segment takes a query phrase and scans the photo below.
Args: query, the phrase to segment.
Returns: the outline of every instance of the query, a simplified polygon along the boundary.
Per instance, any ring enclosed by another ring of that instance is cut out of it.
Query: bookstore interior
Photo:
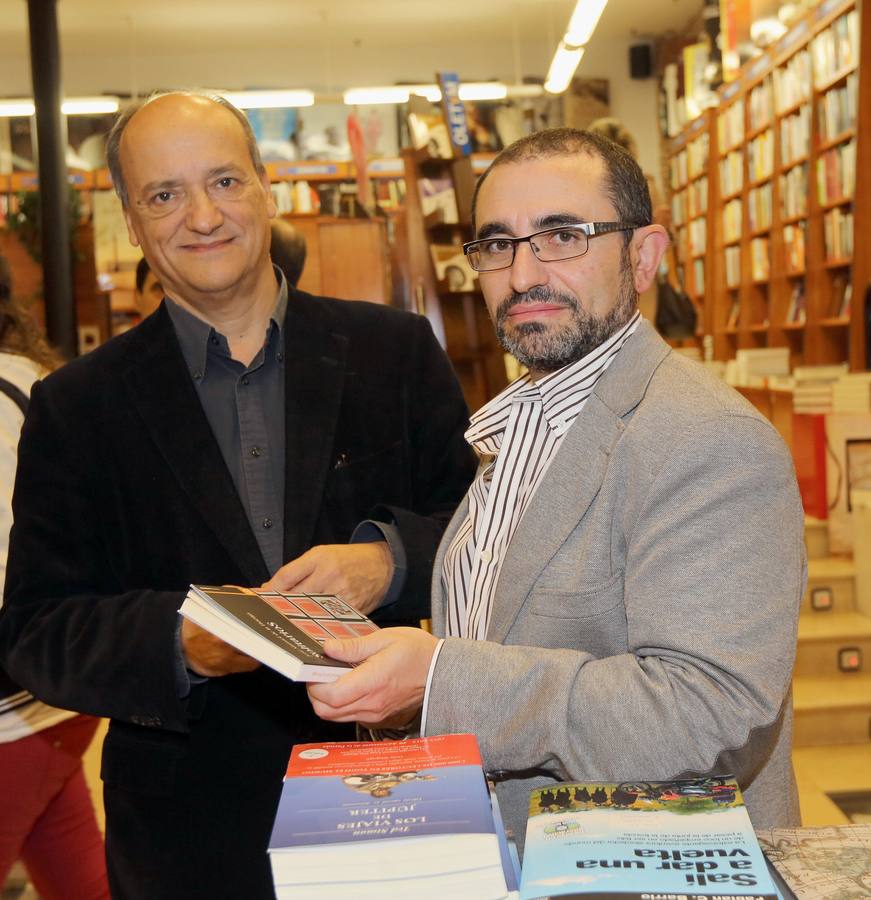
[[[725,381],[774,425],[791,452],[804,510],[808,573],[798,621],[792,742],[804,828],[741,837],[741,792],[729,776],[663,783],[573,784],[533,794],[527,843],[538,855],[521,873],[491,811],[474,739],[464,736],[388,759],[326,744],[293,754],[270,851],[278,896],[400,896],[395,885],[411,877],[417,897],[594,896],[603,848],[588,845],[589,880],[563,877],[548,840],[554,828],[571,833],[595,815],[616,831],[609,848],[622,896],[739,896],[740,885],[755,886],[753,896],[871,897],[871,257],[855,237],[871,232],[871,19],[860,0],[660,0],[643,10],[629,0],[486,0],[476,3],[255,3],[245,15],[218,4],[205,23],[187,4],[66,0],[55,10],[68,184],[65,231],[72,252],[70,343],[81,356],[136,327],[143,317],[140,248],[129,243],[127,222],[107,165],[106,137],[119,111],[157,90],[197,89],[224,96],[247,115],[262,157],[278,216],[293,226],[308,248],[298,288],[316,295],[392,306],[426,318],[454,368],[470,412],[478,410],[526,371],[498,342],[464,243],[471,241],[474,184],[501,150],[525,135],[551,127],[603,129],[635,155],[651,186],[654,218],[672,238],[643,313],[672,348]],[[43,276],[44,237],[35,89],[31,82],[40,4],[21,1],[4,10],[0,31],[0,251],[15,297],[55,343],[61,344]],[[350,825],[386,842],[391,828],[412,843],[403,858],[379,849],[376,864],[330,838],[322,855],[296,836],[294,778],[332,752],[336,761],[315,771],[347,812],[341,791],[363,793],[370,808]],[[627,812],[643,806],[665,819],[683,803],[683,812],[728,811],[729,852],[747,860],[718,875],[713,851],[659,850]],[[306,661],[323,678],[318,636],[359,636],[375,626],[336,597],[266,597],[268,626],[303,609],[309,656],[285,672],[305,681]],[[427,795],[426,783],[451,766],[463,767],[461,792],[484,799],[487,823],[420,831],[407,795]],[[203,626],[242,632],[212,588],[191,591],[182,613]],[[102,824],[99,759],[105,722],[85,756],[85,770]],[[239,637],[241,649],[281,670],[273,635]],[[22,866],[15,865],[1,898],[37,898]],[[315,891],[323,870],[353,865],[355,881]],[[355,766],[396,775],[388,784],[350,784]],[[652,881],[631,880],[655,858],[662,863]],[[613,847],[631,838],[644,849]],[[763,857],[778,865],[767,875]]]

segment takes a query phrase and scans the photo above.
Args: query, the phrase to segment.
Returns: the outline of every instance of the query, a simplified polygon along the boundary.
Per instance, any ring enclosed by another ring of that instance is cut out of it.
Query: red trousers
[[[82,757],[98,726],[98,719],[77,716],[35,734],[9,743],[0,743],[0,889],[14,861],[21,858],[42,900],[109,900],[106,872],[104,846],[83,772]]]

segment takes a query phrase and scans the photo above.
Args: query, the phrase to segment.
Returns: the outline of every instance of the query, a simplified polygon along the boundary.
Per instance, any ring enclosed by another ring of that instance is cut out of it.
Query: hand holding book
[[[330,684],[309,685],[308,691],[314,710],[320,717],[331,721],[348,722],[356,721],[367,726],[383,728],[403,727],[417,715],[423,703],[427,678],[432,658],[439,640],[424,630],[413,628],[387,628],[357,639],[326,641],[323,649],[332,657],[356,665],[352,671]]]
[[[182,622],[181,633],[182,648],[187,668],[200,676],[215,677],[254,670],[261,665],[258,661],[240,651],[185,617]]]
[[[378,607],[390,585],[393,569],[393,560],[386,540],[342,545],[322,545],[314,547],[283,566],[260,589],[284,592],[335,595],[342,597],[348,604],[364,614],[368,614]]]

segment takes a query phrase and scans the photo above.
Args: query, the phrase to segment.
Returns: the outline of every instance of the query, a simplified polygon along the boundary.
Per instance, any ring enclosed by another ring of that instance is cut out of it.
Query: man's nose
[[[190,230],[200,233],[210,234],[223,223],[223,215],[219,207],[205,189],[196,189],[189,194],[186,221]]]
[[[533,287],[545,284],[548,278],[547,267],[535,256],[529,241],[516,244],[514,260],[510,272],[510,287],[517,293],[524,293]]]

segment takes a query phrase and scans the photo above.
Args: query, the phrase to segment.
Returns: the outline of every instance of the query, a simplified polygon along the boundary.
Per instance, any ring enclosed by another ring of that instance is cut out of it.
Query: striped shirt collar
[[[527,373],[516,380],[474,414],[464,437],[479,452],[492,454],[498,451],[512,405],[517,402],[540,402],[549,427],[560,435],[572,424],[582,405],[592,392],[598,380],[641,321],[641,314],[637,311],[630,321],[587,355],[536,381]]]

